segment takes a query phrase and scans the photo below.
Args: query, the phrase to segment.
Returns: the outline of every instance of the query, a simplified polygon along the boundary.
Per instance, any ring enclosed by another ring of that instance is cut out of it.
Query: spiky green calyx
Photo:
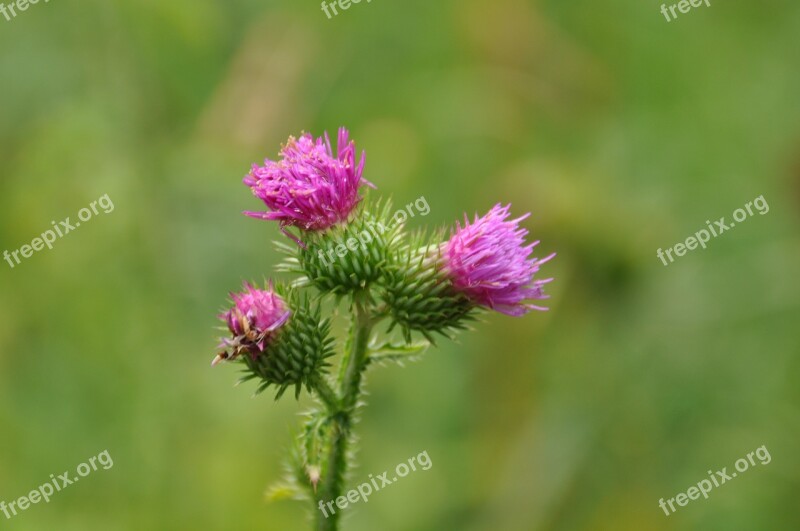
[[[302,236],[303,246],[294,248],[287,244],[279,243],[279,248],[291,256],[282,265],[283,270],[304,275],[299,284],[310,283],[323,292],[341,295],[362,290],[383,280],[388,266],[396,251],[402,230],[402,225],[395,224],[390,215],[390,203],[386,202],[370,211],[361,207],[348,223],[337,225],[323,232],[305,232]]]
[[[289,386],[295,385],[295,396],[298,398],[303,385],[310,391],[320,385],[330,365],[326,360],[335,354],[332,346],[333,340],[330,336],[330,319],[322,319],[319,302],[311,303],[307,295],[300,296],[295,290],[280,287],[276,289],[287,302],[292,311],[292,315],[276,336],[267,346],[263,352],[257,355],[241,357],[248,373],[239,381],[244,381],[256,378],[260,379],[260,385],[255,393],[259,393],[271,386],[277,387],[276,399],[280,397]]]
[[[403,332],[405,339],[410,342],[411,331],[419,331],[433,343],[433,333],[438,333],[451,338],[451,331],[465,328],[465,323],[475,318],[476,306],[469,298],[453,289],[452,283],[442,267],[439,243],[422,243],[426,239],[420,234],[412,237],[410,246],[400,250],[392,262],[387,274],[382,295],[392,319],[392,327],[399,326]],[[442,235],[434,235],[433,241],[438,242]]]

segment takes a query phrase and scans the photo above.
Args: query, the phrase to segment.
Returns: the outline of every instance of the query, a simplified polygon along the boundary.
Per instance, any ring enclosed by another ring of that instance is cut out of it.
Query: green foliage
[[[380,344],[374,343],[369,346],[369,354],[368,361],[373,364],[382,364],[392,362],[402,366],[404,362],[418,360],[421,356],[429,347],[430,343],[426,341],[421,341],[410,343],[400,343],[387,341]]]

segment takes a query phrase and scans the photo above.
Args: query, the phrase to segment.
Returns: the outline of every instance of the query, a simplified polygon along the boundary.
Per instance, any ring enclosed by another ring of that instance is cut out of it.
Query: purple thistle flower
[[[268,290],[260,290],[255,288],[248,283],[244,283],[245,292],[239,293],[230,293],[235,305],[231,309],[219,316],[226,324],[234,339],[224,338],[218,347],[232,350],[231,355],[226,350],[217,355],[212,362],[212,366],[224,360],[235,359],[244,352],[249,352],[253,358],[264,351],[269,341],[276,331],[289,320],[291,313],[285,301],[274,292],[271,283]]]
[[[442,245],[442,252],[445,262],[444,270],[450,275],[455,289],[465,294],[475,302],[507,315],[520,316],[532,310],[547,310],[547,308],[524,303],[525,299],[546,299],[541,286],[554,279],[532,280],[540,265],[555,257],[555,253],[543,259],[528,258],[538,241],[525,246],[527,230],[519,227],[519,222],[527,218],[530,214],[508,221],[510,205],[504,207],[497,203],[483,218],[476,217],[471,225],[465,215],[464,226],[457,225],[449,240]]]
[[[281,160],[277,161],[265,160],[264,166],[254,165],[242,182],[252,189],[254,195],[263,201],[270,210],[266,212],[243,212],[247,215],[259,219],[279,221],[285,234],[287,226],[294,226],[307,231],[325,230],[333,225],[346,220],[361,199],[357,192],[362,185],[375,187],[362,177],[365,160],[365,151],[361,155],[360,162],[356,163],[356,150],[354,141],[348,141],[349,133],[343,126],[339,130],[336,157],[333,152],[327,132],[315,140],[311,134],[303,133],[298,140],[291,136],[280,152]]]

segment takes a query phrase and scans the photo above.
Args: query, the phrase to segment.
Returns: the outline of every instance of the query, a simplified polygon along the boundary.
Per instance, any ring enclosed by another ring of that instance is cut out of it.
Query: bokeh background
[[[308,399],[273,402],[269,394],[252,399],[253,385],[233,389],[234,368],[207,366],[214,353],[217,311],[242,280],[269,276],[278,258],[269,242],[280,237],[277,227],[239,214],[260,205],[240,182],[252,163],[274,156],[289,134],[348,126],[368,155],[366,177],[401,205],[425,195],[432,211],[409,226],[448,225],[465,213],[486,212],[496,201],[512,202],[515,213],[534,212],[524,224],[556,259],[547,265],[551,310],[517,319],[489,314],[476,331],[432,350],[419,363],[370,372],[356,484],[426,450],[434,463],[347,511],[347,531],[792,530],[800,528],[800,390],[800,280],[800,132],[799,7],[789,0],[742,3],[713,2],[667,23],[655,1],[385,0],[363,2],[328,20],[316,1],[198,0],[62,0],[36,4],[9,22],[0,17],[0,251],[16,249],[106,193],[116,206],[15,268],[0,262],[0,500],[11,501],[107,448],[115,467],[98,472],[0,526],[12,530],[300,530],[309,528],[304,504],[266,501],[263,493],[279,475],[289,438]],[[764,444],[773,458],[667,518],[657,505]],[[664,268],[655,255],[762,194],[771,208]]]

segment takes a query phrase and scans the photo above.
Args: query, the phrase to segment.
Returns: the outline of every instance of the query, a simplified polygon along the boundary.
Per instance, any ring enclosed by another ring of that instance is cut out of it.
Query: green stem
[[[362,376],[366,363],[367,349],[373,325],[373,321],[366,309],[357,299],[354,303],[355,307],[355,335],[350,358],[341,385],[341,394],[343,398],[343,408],[350,412],[354,409],[360,396]]]
[[[345,353],[343,370],[340,375],[341,379],[341,402],[337,402],[337,408],[331,408],[327,400],[323,397],[329,410],[331,424],[330,435],[330,445],[326,468],[316,501],[326,505],[327,518],[319,506],[315,507],[318,531],[337,531],[340,514],[334,504],[331,509],[327,507],[328,502],[335,504],[336,499],[341,496],[344,486],[344,480],[348,467],[348,444],[354,413],[360,397],[362,376],[367,360],[367,348],[374,323],[362,298],[357,294],[354,298],[354,336],[350,352]]]
[[[339,398],[328,382],[324,377],[319,377],[314,381],[313,386],[319,397],[323,402],[328,410],[331,412],[337,411],[341,408],[341,403]]]

